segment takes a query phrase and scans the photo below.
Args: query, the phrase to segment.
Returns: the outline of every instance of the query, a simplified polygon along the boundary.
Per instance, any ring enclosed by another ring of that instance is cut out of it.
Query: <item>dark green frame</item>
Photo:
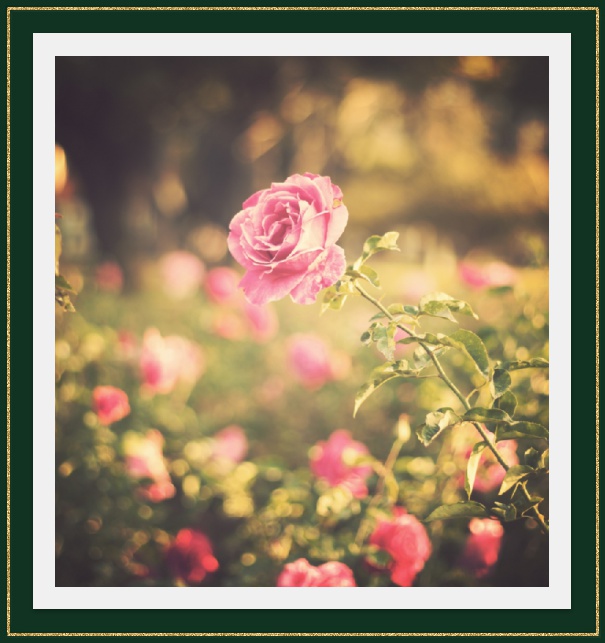
[[[307,632],[311,626],[329,632],[417,633],[443,630],[443,634],[466,632],[536,632],[597,634],[595,556],[596,485],[595,474],[596,445],[592,428],[597,423],[595,398],[596,360],[592,337],[597,324],[591,296],[596,292],[596,123],[596,34],[598,26],[598,9],[513,11],[511,5],[505,10],[470,10],[340,11],[328,21],[328,11],[295,11],[288,22],[274,11],[79,11],[6,9],[10,26],[10,140],[10,313],[11,491],[10,502],[10,623],[6,633],[125,632],[233,632]],[[570,518],[572,525],[572,610],[415,610],[400,614],[393,610],[324,610],[316,612],[312,622],[304,610],[209,610],[202,615],[186,610],[114,610],[110,618],[101,610],[32,610],[32,599],[32,407],[32,339],[32,33],[41,32],[249,32],[255,24],[258,31],[291,30],[301,32],[329,31],[337,24],[340,31],[366,33],[394,32],[560,32],[572,34],[572,250],[573,272],[572,313],[574,328],[582,330],[572,340],[573,479]]]

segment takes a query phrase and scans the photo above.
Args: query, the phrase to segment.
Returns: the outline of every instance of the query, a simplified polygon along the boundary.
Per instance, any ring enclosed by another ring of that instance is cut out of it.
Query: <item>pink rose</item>
[[[123,275],[122,270],[118,264],[111,261],[107,261],[98,266],[95,273],[95,283],[100,290],[117,293],[121,291],[123,284]]]
[[[225,303],[233,300],[236,296],[238,292],[238,285],[240,278],[238,274],[232,269],[228,267],[217,267],[209,271],[206,277],[205,284],[205,288],[206,292],[210,298],[217,303]]]
[[[308,334],[296,334],[289,339],[287,352],[288,366],[297,379],[305,386],[310,389],[315,389],[321,387],[327,382],[338,378],[346,374],[347,370],[342,368],[340,356],[332,354],[327,345],[319,336]]]
[[[483,519],[473,518],[469,524],[470,533],[466,541],[465,547],[460,561],[462,566],[478,578],[485,577],[497,562],[504,530],[499,521],[489,518]]]
[[[244,458],[248,450],[248,443],[245,432],[240,426],[235,425],[231,425],[219,431],[214,437],[213,457],[235,464],[241,462]]]
[[[144,498],[153,502],[158,502],[173,497],[176,491],[169,474],[163,454],[164,439],[161,433],[154,429],[150,429],[144,437],[129,435],[125,440],[124,449],[126,453],[125,467],[128,475],[134,478],[152,479],[152,483],[140,490],[140,495]]]
[[[497,261],[481,264],[466,260],[459,263],[458,270],[461,280],[473,289],[479,289],[491,287],[508,286],[512,285],[516,282],[517,276],[515,270],[503,262]]]
[[[165,560],[176,580],[183,581],[191,585],[196,585],[202,582],[208,573],[218,570],[219,564],[213,553],[212,544],[205,534],[193,529],[182,529],[177,534],[176,539],[165,549]]]
[[[302,558],[286,565],[278,577],[277,582],[277,587],[357,587],[356,583],[351,569],[343,563],[337,562],[330,562],[317,566],[311,565],[306,559]]]
[[[482,493],[488,493],[499,488],[505,476],[505,470],[497,461],[491,450],[484,449],[476,476],[474,485],[474,489]],[[505,440],[497,443],[498,450],[509,466],[514,466],[520,463],[517,454],[518,443],[514,440]]]
[[[257,192],[243,203],[243,209],[231,221],[228,242],[229,250],[238,263],[247,271],[240,283],[249,302],[260,305],[289,295],[296,303],[313,304],[319,291],[335,283],[344,273],[346,266],[344,251],[335,244],[344,231],[348,218],[347,208],[342,204],[342,191],[327,177],[306,173],[292,175],[282,183],[273,183],[271,188]]]
[[[140,369],[144,390],[151,394],[171,392],[179,382],[193,384],[202,374],[205,366],[202,352],[198,346],[179,336],[162,337],[158,330],[154,328],[145,330],[140,360]]]
[[[482,452],[474,483],[473,489],[481,493],[488,493],[499,488],[505,476],[505,470],[498,462],[490,449],[485,448]],[[460,487],[464,486],[464,470],[466,470],[467,462],[471,454],[474,444],[480,441],[480,436],[471,424],[467,423],[457,427],[453,433],[452,452],[460,468],[458,478]],[[517,453],[518,443],[514,440],[505,440],[497,443],[497,448],[505,461],[510,467],[519,464]]]
[[[404,508],[396,507],[393,510],[393,517],[389,519],[380,519],[377,526],[369,539],[370,544],[375,545],[384,550],[391,556],[392,561],[389,567],[391,574],[391,580],[396,584],[402,586],[411,586],[416,576],[423,568],[431,553],[432,549],[425,527],[413,516],[407,513]]]
[[[279,324],[277,316],[273,308],[268,305],[264,306],[253,305],[246,302],[244,309],[244,313],[249,325],[252,337],[256,342],[266,342],[275,336],[278,330]]]
[[[179,250],[165,254],[160,261],[160,268],[163,281],[164,289],[167,295],[175,299],[184,299],[196,293],[200,287],[204,277],[205,271],[205,267],[202,261],[195,255],[187,251]]]
[[[112,424],[126,417],[130,412],[129,400],[127,394],[122,390],[112,386],[98,386],[92,391],[93,408],[101,424],[108,425]]]
[[[212,323],[212,329],[215,334],[229,340],[242,340],[246,335],[246,329],[244,321],[238,314],[232,311],[220,309],[214,317]]]
[[[352,440],[350,432],[341,429],[333,432],[327,441],[321,441],[316,444],[311,451],[310,468],[314,475],[328,482],[329,486],[342,486],[348,488],[355,498],[365,498],[368,494],[368,489],[366,485],[366,479],[372,474],[372,467],[368,465],[358,465],[346,463],[347,458],[353,459],[357,456],[369,455],[367,447],[360,442]]]

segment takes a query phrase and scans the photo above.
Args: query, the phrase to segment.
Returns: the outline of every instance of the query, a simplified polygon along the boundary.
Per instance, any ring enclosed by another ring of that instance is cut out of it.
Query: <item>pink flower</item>
[[[138,491],[142,497],[153,502],[158,502],[173,497],[176,491],[169,474],[163,454],[164,439],[161,433],[154,429],[150,429],[144,437],[130,434],[125,438],[124,449],[126,453],[125,465],[127,473],[133,478],[150,479],[152,483]]]
[[[200,287],[205,274],[205,267],[202,261],[195,255],[187,251],[179,250],[165,254],[160,261],[160,268],[163,281],[164,289],[167,295],[175,299],[183,299],[195,294]]]
[[[482,453],[477,470],[473,489],[481,493],[488,493],[499,488],[505,476],[504,468],[498,462],[490,449],[485,448]],[[462,488],[464,484],[464,474],[462,470],[466,470],[467,462],[471,454],[474,444],[480,441],[480,436],[471,424],[467,423],[456,427],[453,433],[452,451],[454,456],[459,462],[460,471],[459,476],[459,483]],[[519,464],[517,453],[518,443],[514,440],[505,440],[497,443],[497,448],[505,461],[510,467]]]
[[[482,493],[488,493],[499,488],[505,476],[505,470],[497,461],[491,450],[484,449],[475,480],[474,489]],[[498,450],[509,466],[513,466],[519,464],[517,453],[518,443],[514,440],[505,440],[497,443]]]
[[[176,539],[165,549],[165,559],[175,579],[194,585],[201,583],[208,573],[218,570],[219,564],[213,553],[212,544],[205,534],[193,529],[182,529],[177,534]]]
[[[326,382],[337,378],[346,375],[346,369],[342,369],[341,356],[332,354],[327,345],[319,336],[308,334],[296,334],[289,339],[287,355],[289,368],[300,382],[309,389],[315,389],[323,386]]]
[[[342,191],[327,177],[306,173],[289,176],[284,183],[273,183],[270,188],[257,192],[243,203],[243,208],[231,221],[228,242],[229,250],[238,263],[247,271],[240,283],[249,302],[258,305],[282,298],[289,294],[296,303],[313,304],[319,291],[335,283],[345,271],[346,265],[344,250],[335,244],[344,231],[348,218],[347,208],[342,204]]]
[[[274,337],[278,330],[279,325],[277,316],[273,308],[269,306],[258,306],[246,302],[244,308],[244,313],[248,322],[253,340],[260,342],[265,342]]]
[[[516,272],[508,265],[499,261],[494,261],[482,264],[472,262],[467,260],[459,263],[458,270],[461,280],[473,289],[480,289],[490,287],[508,286],[514,284],[517,278]]]
[[[238,292],[238,285],[240,278],[238,274],[232,269],[228,267],[217,267],[208,272],[205,282],[205,289],[210,299],[218,303],[225,303],[233,300],[236,296]]]
[[[372,472],[372,467],[368,465],[356,465],[345,462],[349,457],[352,461],[358,456],[369,455],[367,447],[360,442],[352,440],[351,435],[347,430],[342,429],[333,432],[327,441],[321,441],[316,444],[311,451],[310,468],[314,475],[324,480],[331,486],[342,486],[348,488],[355,498],[365,498],[368,494],[368,489],[365,482]]]
[[[121,291],[123,284],[123,275],[121,267],[116,263],[111,261],[107,261],[98,266],[95,273],[95,283],[100,290],[117,293]]]
[[[98,386],[92,391],[93,408],[101,424],[108,425],[112,424],[124,418],[130,413],[130,409],[128,397],[126,393],[120,389],[112,386]]]
[[[469,524],[470,533],[467,539],[461,559],[461,565],[472,573],[475,577],[480,578],[486,576],[498,560],[504,529],[498,520],[487,518],[483,519],[473,518]]]
[[[234,425],[230,425],[217,433],[214,437],[213,457],[235,464],[241,462],[244,458],[248,450],[248,444],[245,432],[240,426]]]
[[[193,384],[202,375],[204,368],[204,361],[202,352],[198,346],[179,336],[162,337],[157,329],[152,328],[145,330],[140,360],[140,370],[144,389],[150,394],[171,392],[179,382]]]
[[[316,567],[312,565],[304,558],[299,559],[286,565],[278,577],[277,582],[277,587],[357,587],[356,583],[351,569],[343,563],[337,562],[331,562],[325,563]]]
[[[242,340],[246,335],[246,329],[244,321],[238,314],[229,310],[224,310],[220,309],[214,317],[212,324],[213,331],[219,336],[229,340]]]
[[[391,572],[391,580],[396,584],[402,586],[411,586],[416,576],[423,568],[431,553],[432,549],[425,527],[413,516],[407,513],[404,508],[396,507],[393,510],[393,517],[389,519],[380,519],[376,528],[369,539],[369,543],[385,550],[393,558],[389,568]]]

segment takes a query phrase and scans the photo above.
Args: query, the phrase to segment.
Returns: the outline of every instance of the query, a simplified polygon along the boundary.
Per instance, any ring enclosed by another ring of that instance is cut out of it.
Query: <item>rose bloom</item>
[[[347,464],[346,459],[353,458],[370,454],[367,447],[360,442],[353,440],[349,431],[341,429],[333,432],[327,441],[320,441],[311,449],[310,464],[311,470],[315,476],[326,481],[331,486],[342,486],[348,488],[355,498],[365,498],[368,494],[368,489],[365,482],[372,472],[372,467],[368,465],[357,465]]]
[[[235,464],[241,462],[244,458],[248,450],[248,443],[245,432],[240,426],[234,425],[230,425],[219,431],[214,437],[214,441],[212,457]]]
[[[233,311],[221,309],[215,315],[212,322],[212,329],[215,334],[225,339],[236,341],[244,339],[247,331],[245,322],[240,315]]]
[[[347,208],[342,204],[343,192],[327,177],[306,173],[292,175],[282,183],[273,183],[270,188],[257,192],[243,203],[243,209],[231,220],[228,241],[229,250],[238,263],[247,271],[240,283],[249,302],[260,305],[289,295],[296,303],[309,304],[314,302],[319,291],[335,283],[347,269],[344,252],[336,243],[344,231],[348,218]]]
[[[175,579],[193,585],[200,584],[208,574],[218,570],[219,564],[213,553],[212,544],[205,534],[193,529],[182,529],[177,534],[175,540],[165,549],[165,560]]]
[[[178,250],[165,254],[160,261],[160,268],[164,289],[167,295],[175,299],[184,299],[191,296],[197,292],[200,287],[205,275],[205,267],[203,263],[197,256],[190,252],[182,250]]]
[[[273,338],[277,333],[279,326],[278,318],[273,308],[268,305],[262,306],[253,305],[246,302],[244,308],[244,313],[248,323],[252,337],[257,342],[265,342]]]
[[[389,567],[393,583],[403,587],[411,586],[418,573],[422,570],[432,551],[432,547],[425,528],[420,521],[400,507],[394,507],[392,518],[380,519],[377,526],[369,539],[370,544],[375,545],[384,550],[391,556],[392,561]]]
[[[194,383],[202,374],[205,366],[202,352],[198,346],[179,336],[172,336],[162,337],[158,330],[154,328],[145,330],[140,359],[140,370],[143,388],[147,393],[170,393],[179,382]]]
[[[346,369],[342,370],[340,357],[331,353],[328,346],[319,336],[308,334],[296,334],[291,337],[288,343],[287,358],[289,368],[297,379],[305,386],[310,389],[320,388],[328,381],[333,380],[346,373]]]
[[[512,285],[516,282],[517,276],[515,270],[505,263],[498,261],[494,261],[483,264],[475,263],[468,260],[460,262],[458,266],[458,272],[462,281],[470,287],[477,290],[490,287],[508,286]]]
[[[117,293],[121,291],[123,284],[123,275],[121,267],[116,262],[108,261],[97,266],[95,273],[95,283],[100,290]]]
[[[473,518],[469,523],[470,534],[467,538],[464,550],[461,557],[460,564],[477,578],[484,578],[497,562],[500,550],[504,529],[498,520],[487,518],[483,519]]]
[[[176,491],[169,474],[163,454],[164,439],[161,433],[154,429],[150,429],[144,437],[135,437],[131,435],[125,442],[124,448],[126,453],[125,467],[128,475],[134,478],[152,479],[152,483],[140,490],[139,494],[144,498],[153,502],[158,502],[173,497]]]
[[[344,564],[339,562],[331,562],[325,563],[316,567],[312,565],[304,558],[299,559],[286,565],[278,577],[277,582],[277,587],[357,587],[351,568]]]
[[[108,425],[112,424],[126,417],[130,412],[130,407],[128,397],[126,393],[120,389],[112,386],[97,386],[92,393],[93,408],[101,424]]]
[[[235,299],[238,293],[238,285],[240,278],[238,274],[232,269],[228,267],[217,267],[209,271],[206,277],[204,288],[210,299],[217,303],[226,303]]]

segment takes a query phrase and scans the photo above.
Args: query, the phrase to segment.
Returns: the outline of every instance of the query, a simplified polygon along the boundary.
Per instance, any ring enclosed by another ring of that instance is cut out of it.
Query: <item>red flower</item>
[[[112,386],[97,386],[92,393],[94,410],[101,424],[109,425],[122,419],[130,413],[130,408],[127,394],[122,390]]]
[[[278,577],[277,582],[277,587],[357,587],[351,568],[344,564],[339,562],[328,562],[316,567],[312,565],[305,558],[301,558],[286,565]]]
[[[369,495],[365,480],[372,474],[372,467],[368,465],[361,465],[347,464],[346,460],[349,455],[353,458],[369,454],[367,447],[360,442],[353,440],[348,430],[341,429],[332,433],[328,441],[319,441],[311,451],[310,467],[315,476],[325,480],[332,486],[342,486],[348,488],[355,498],[363,498]]]
[[[409,514],[403,508],[397,507],[393,509],[393,517],[389,519],[381,519],[368,542],[385,550],[393,559],[389,567],[391,574],[391,580],[396,584],[402,586],[411,586],[416,576],[423,568],[431,553],[432,549],[425,527],[413,516]]]
[[[469,524],[470,533],[467,539],[460,564],[478,578],[485,577],[497,562],[504,530],[502,526],[498,520],[488,518],[484,519],[473,518]]]
[[[165,559],[169,568],[176,579],[192,584],[200,584],[208,573],[218,570],[219,564],[213,553],[211,542],[203,533],[192,529],[182,529],[177,534],[176,538],[167,548],[165,552]]]

